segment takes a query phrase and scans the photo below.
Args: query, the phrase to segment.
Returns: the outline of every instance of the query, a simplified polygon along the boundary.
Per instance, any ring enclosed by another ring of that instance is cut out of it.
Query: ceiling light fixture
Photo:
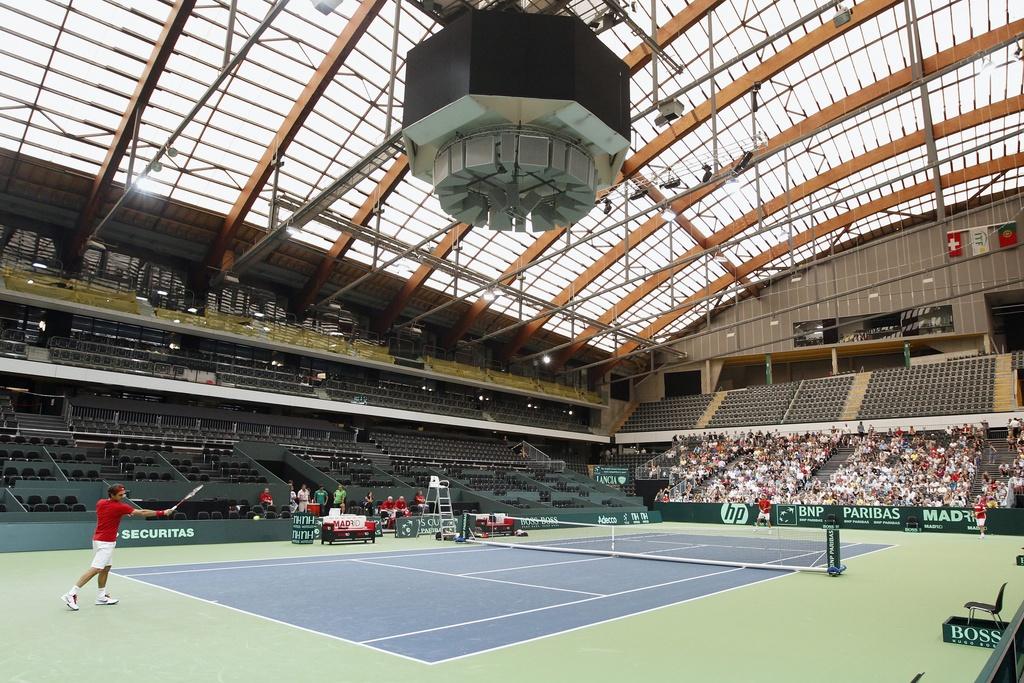
[[[549,364],[551,360],[551,359],[549,355],[545,354],[542,358],[542,362],[545,364]]]
[[[793,283],[797,283],[801,281],[803,276],[798,273],[799,274],[794,274],[791,280]]]
[[[169,292],[165,290],[161,289],[157,289],[159,290],[156,290],[156,294],[160,296],[168,296]]]
[[[678,188],[681,184],[681,180],[677,177],[673,177],[660,185],[662,189],[669,189],[669,190]]]
[[[628,196],[631,201],[636,201],[645,197],[648,193],[648,189],[645,187],[641,187]]]
[[[678,215],[671,207],[667,207],[662,212],[661,216],[666,222],[670,222],[675,221]]]
[[[753,155],[753,151],[746,151],[740,160],[733,169],[733,173],[737,174],[741,172],[746,169],[751,160]]]

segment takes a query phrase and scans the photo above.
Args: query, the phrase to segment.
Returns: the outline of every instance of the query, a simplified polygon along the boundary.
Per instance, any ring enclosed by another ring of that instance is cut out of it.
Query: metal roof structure
[[[67,266],[81,258],[90,240],[141,246],[160,234],[163,249],[194,263],[192,288],[221,283],[224,272],[275,282],[292,290],[296,313],[337,300],[372,298],[380,304],[377,331],[429,321],[446,327],[449,346],[465,336],[502,343],[505,360],[551,352],[557,365],[580,353],[589,358],[626,357],[684,333],[703,318],[823,254],[913,220],[943,219],[948,209],[1019,191],[1024,156],[1020,133],[1024,119],[1024,3],[1008,0],[862,0],[844,3],[800,0],[343,0],[327,15],[308,0],[0,0],[0,165],[8,168],[5,192],[63,205],[68,232],[60,259]],[[583,221],[538,234],[498,232],[455,223],[441,211],[430,187],[409,176],[399,137],[407,51],[468,7],[577,15],[627,64],[632,75],[633,140],[621,177]],[[662,128],[655,124],[659,101],[681,101],[684,113]]]

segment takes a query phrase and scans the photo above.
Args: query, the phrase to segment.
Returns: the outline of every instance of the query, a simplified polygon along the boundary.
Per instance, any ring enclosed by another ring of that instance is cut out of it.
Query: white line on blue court
[[[363,643],[372,643],[390,640],[392,639],[457,628],[468,625],[495,621],[521,615],[545,611],[623,595],[707,578],[741,570],[738,568],[730,568],[724,570],[687,578],[646,586],[631,589],[609,594],[601,595],[563,603],[490,617],[409,632],[361,641]]]
[[[137,569],[144,569],[148,567],[120,568],[114,571],[115,575],[122,576],[143,576],[237,570],[257,568],[303,566],[313,564],[343,563],[366,559],[361,557],[344,557],[327,559],[308,559],[295,562],[279,562],[256,564],[233,564],[221,567],[203,567],[173,570],[161,570],[149,572],[141,572],[128,575],[120,573]],[[489,552],[490,549],[455,549],[449,550],[419,553],[407,551],[397,551],[393,554],[385,553],[373,553],[372,556],[382,556],[399,558],[420,557],[451,554],[455,552],[468,553]],[[227,560],[192,564],[227,564],[233,562],[246,562],[246,560]],[[189,565],[164,565],[169,567],[176,566],[193,566]]]
[[[399,569],[409,571],[414,571],[436,575],[458,578],[465,578],[473,580],[512,585],[523,587],[593,596],[596,597],[605,597],[605,594],[532,584],[473,576],[466,574],[460,574],[392,564],[370,560],[360,560],[358,559],[353,561],[360,563]]]
[[[580,559],[561,562],[555,562],[517,566],[508,567],[496,569],[468,572],[463,573],[458,575],[469,577],[481,574],[526,569],[539,568],[557,565],[562,565],[586,562],[602,561],[612,559],[611,557],[589,557],[591,558]]]

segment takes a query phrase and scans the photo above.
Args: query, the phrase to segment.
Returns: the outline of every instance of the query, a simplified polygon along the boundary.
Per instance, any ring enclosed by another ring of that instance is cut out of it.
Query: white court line
[[[139,580],[130,575],[119,575],[137,583],[169,592],[184,597],[258,618],[263,620],[348,644],[365,647],[374,651],[431,666],[552,637],[678,605],[791,575],[795,572],[788,572],[752,581],[740,585],[639,611],[633,612],[523,640],[511,641],[495,647],[475,651],[436,661],[429,661],[370,645],[378,639],[363,642],[351,640],[259,614],[148,582]],[[736,571],[740,568],[731,568],[723,571],[657,585],[641,587],[627,592],[632,592],[704,578],[710,576]],[[485,548],[476,550],[452,550],[402,555],[402,557],[447,554],[454,552],[490,552],[495,548]],[[544,610],[561,606],[601,599],[594,597],[535,610],[528,610],[522,613]],[[491,618],[483,621],[505,618],[516,614],[510,614]],[[209,562],[191,564],[209,564],[222,563],[227,561],[221,560]],[[359,558],[345,558],[345,561],[352,561]],[[281,564],[295,564],[300,566],[306,562]],[[441,628],[455,628],[452,626]],[[470,624],[477,622],[464,622]]]
[[[490,617],[425,629],[362,641],[362,643],[371,643],[439,631],[492,621],[569,606],[622,595],[701,579],[740,570],[740,568],[730,568],[724,570],[698,576],[636,588],[605,595],[597,595],[593,597],[537,608]]]
[[[203,598],[162,586],[144,581],[140,581],[131,576],[121,576],[124,578],[135,581],[140,584],[169,592],[184,597],[250,616],[277,624],[289,627],[319,636],[336,640],[347,644],[364,647],[382,653],[395,656],[422,664],[432,665],[432,662],[377,647],[331,634],[318,631],[291,623],[215,601]]]
[[[770,576],[747,583],[713,592],[699,595],[675,602],[657,606],[651,608],[581,625],[567,629],[522,640],[512,642],[444,659],[428,663],[432,666],[466,658],[528,643],[558,636],[580,630],[648,613],[743,588],[749,586],[781,578],[795,574],[795,572],[787,572],[787,573],[774,576]]]
[[[305,565],[338,563],[362,561],[366,558],[352,557],[319,560],[309,560],[301,562],[280,562],[260,564],[252,564],[218,567],[208,567],[188,569],[135,573],[130,576],[148,576],[174,574],[238,570],[256,568],[281,567],[300,567]],[[447,554],[454,552],[468,553],[473,552],[489,552],[491,548],[485,549],[470,549],[454,551],[450,550],[415,554],[406,554],[398,556],[398,560],[410,557],[420,557]],[[128,576],[118,572],[129,571],[128,567],[114,571],[115,575],[122,576]],[[203,564],[226,563],[231,561],[221,561]]]
[[[463,573],[458,575],[468,577],[483,574],[516,570],[537,568],[586,562],[601,561],[612,559],[611,557],[594,557],[590,558],[581,559],[530,565],[510,567],[495,569],[470,572]]]
[[[423,552],[414,549],[388,551],[388,550],[373,551],[361,554],[365,556],[414,557],[450,554],[460,552],[483,552],[485,549],[469,549],[469,547],[456,547],[437,550],[431,550]],[[235,559],[233,560],[216,560],[158,565],[152,565],[140,567],[120,567],[115,571],[125,571],[158,567],[164,568],[169,567],[187,567],[214,564],[226,564],[252,562],[261,561],[250,559]],[[295,563],[281,562],[285,564],[300,566],[308,561],[321,561],[317,559],[311,559],[307,556],[289,556],[277,558],[267,558],[271,560],[304,560]],[[336,556],[323,554],[311,556],[315,558],[332,558]],[[346,560],[351,558],[336,558],[340,560]]]
[[[473,576],[465,574],[456,574],[452,573],[400,565],[389,564],[370,560],[354,560],[359,563],[394,568],[409,571],[413,571],[456,578],[463,578],[494,583],[498,583],[530,588],[563,592],[600,597],[605,597],[605,594],[561,588],[549,586],[532,584]]]

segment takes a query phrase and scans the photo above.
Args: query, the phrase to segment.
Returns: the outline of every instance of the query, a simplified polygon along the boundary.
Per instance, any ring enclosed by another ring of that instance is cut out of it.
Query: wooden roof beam
[[[94,231],[94,224],[101,205],[105,201],[121,162],[134,138],[138,124],[168,60],[196,4],[196,0],[177,0],[166,21],[132,95],[92,185],[89,195],[78,217],[73,234],[66,240],[62,260],[66,269],[73,270],[79,265]]]
[[[273,169],[275,160],[281,157],[302,127],[318,101],[379,12],[387,0],[362,0],[352,17],[326,54],[318,68],[293,104],[292,108],[282,122],[272,142],[268,145],[241,192],[226,216],[220,231],[205,256],[197,282],[205,282],[213,272],[221,270],[225,254],[230,248],[242,224],[266,183]]]

